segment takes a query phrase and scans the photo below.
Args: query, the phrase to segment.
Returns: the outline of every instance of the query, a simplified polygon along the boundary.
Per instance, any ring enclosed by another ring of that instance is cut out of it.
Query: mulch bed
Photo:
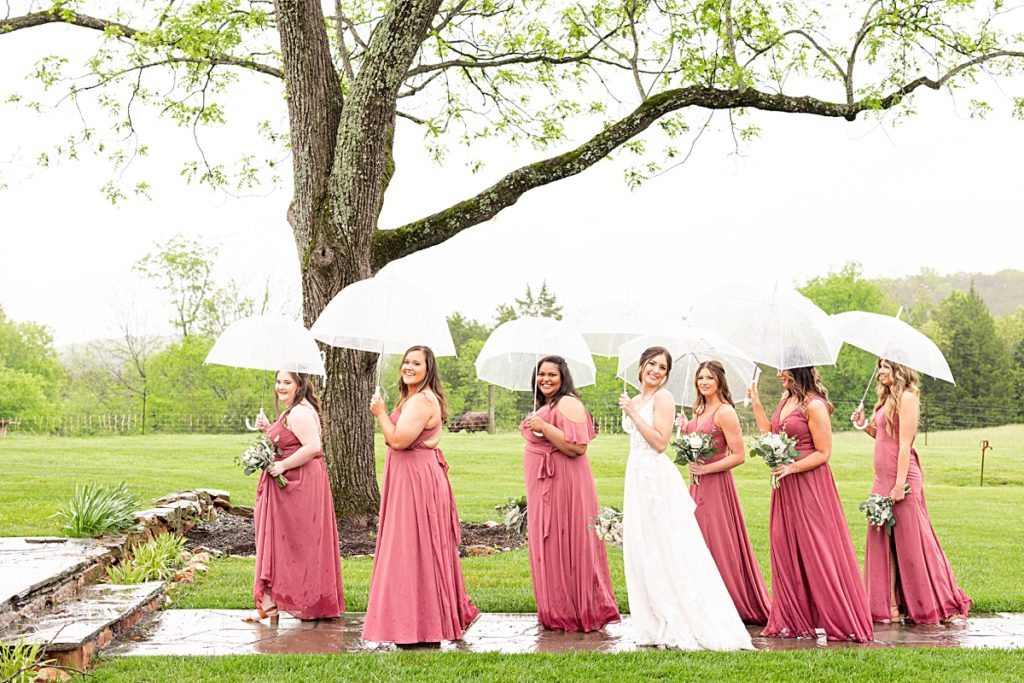
[[[251,511],[243,508],[220,512],[214,520],[201,522],[186,534],[187,547],[192,550],[200,546],[229,555],[255,555],[254,524]],[[502,525],[492,526],[461,521],[462,541],[460,547],[460,555],[465,556],[469,546],[484,546],[499,551],[515,549],[525,544],[527,538],[516,534]],[[344,557],[374,554],[376,538],[376,519],[365,525],[360,525],[348,520],[338,520],[339,545],[340,553]]]

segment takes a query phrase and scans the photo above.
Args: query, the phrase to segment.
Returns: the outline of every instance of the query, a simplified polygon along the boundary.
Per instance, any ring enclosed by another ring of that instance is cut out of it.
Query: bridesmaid
[[[272,425],[261,414],[257,419],[257,426],[278,450],[276,461],[261,474],[257,488],[254,514],[256,547],[254,598],[257,614],[243,619],[252,622],[267,618],[276,623],[281,609],[300,619],[334,618],[345,612],[336,519],[333,500],[322,452],[320,408],[312,383],[305,374],[279,371],[275,385],[276,401],[285,403],[285,409]],[[283,475],[288,482],[284,488],[279,487],[272,478]]]
[[[695,377],[697,396],[693,409],[693,417],[684,428],[686,433],[711,433],[717,451],[711,458],[689,466],[691,475],[697,476],[698,482],[689,489],[696,506],[695,516],[706,542],[740,617],[745,623],[763,625],[767,623],[771,603],[764,579],[749,539],[731,470],[744,462],[746,457],[740,423],[729,391],[724,368],[720,362],[712,360],[699,364]]]
[[[762,634],[768,636],[817,638],[816,629],[823,629],[828,639],[867,642],[873,640],[873,628],[865,590],[848,527],[828,462],[832,438],[830,416],[834,409],[816,368],[799,367],[780,371],[783,395],[769,423],[754,384],[748,390],[758,427],[763,432],[784,433],[794,439],[800,456],[795,462],[775,469],[780,485],[771,492],[769,530],[773,599],[767,625]]]
[[[917,371],[886,359],[878,359],[877,400],[871,422],[866,420],[861,408],[851,415],[855,425],[875,439],[873,493],[892,497],[895,503],[892,513],[897,522],[890,535],[880,528],[868,525],[865,562],[865,577],[872,618],[879,623],[899,622],[902,615],[915,624],[934,624],[968,615],[972,601],[959,587],[929,519],[924,493],[923,476],[918,455],[913,446],[917,431],[920,407]],[[911,489],[911,494],[904,493],[907,483]]]
[[[365,623],[362,636],[364,640],[394,642],[398,645],[458,640],[479,613],[466,593],[459,558],[461,535],[457,510],[447,473],[448,467],[439,445],[441,427],[447,418],[447,406],[434,354],[428,346],[414,346],[407,350],[402,361],[398,386],[400,399],[389,417],[383,400],[375,395],[369,407],[382,430],[387,446],[377,537]]]
[[[594,480],[586,453],[587,445],[596,435],[591,417],[577,396],[566,361],[558,356],[547,356],[538,363],[533,381],[535,398],[542,407],[523,421],[520,428],[525,439],[524,466],[528,511],[528,544],[531,570],[539,621],[546,629],[572,631],[593,631],[620,619],[611,581],[605,545],[592,528],[598,505]]]

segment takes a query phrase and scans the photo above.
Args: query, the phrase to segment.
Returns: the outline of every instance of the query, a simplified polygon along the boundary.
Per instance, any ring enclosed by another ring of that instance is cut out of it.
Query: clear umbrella
[[[797,367],[835,364],[842,342],[836,338],[828,322],[828,315],[807,298],[787,285],[775,282],[727,286],[710,292],[693,306],[687,318],[693,324],[719,332],[753,360],[782,370]]]
[[[851,311],[830,316],[830,322],[837,335],[845,342],[885,359],[904,365],[924,374],[955,384],[951,370],[941,350],[930,338],[897,317],[858,311]]]
[[[385,354],[400,354],[413,345],[428,345],[436,356],[455,356],[456,351],[447,322],[446,311],[424,290],[395,276],[391,268],[372,278],[356,282],[344,288],[329,302],[310,329],[315,338],[332,346],[380,353],[377,366],[377,393],[382,360]]]
[[[616,301],[596,304],[582,308],[566,316],[565,321],[580,332],[587,343],[593,355],[608,357],[618,356],[618,349],[629,340],[642,335],[656,332],[670,322],[681,319],[680,315],[675,315],[668,311],[655,310],[631,301]]]
[[[515,391],[531,391],[536,366],[541,358],[548,355],[559,355],[566,359],[576,387],[592,384],[596,381],[596,371],[589,348],[580,333],[564,322],[550,318],[525,317],[503,323],[494,330],[484,344],[475,362],[477,377],[481,380]]]
[[[254,316],[235,321],[219,336],[205,359],[205,363],[252,369],[271,370],[284,370],[325,376],[326,372],[319,348],[312,334],[298,322],[281,317],[271,316]]]
[[[899,318],[903,310],[902,306],[895,317],[860,311],[850,311],[830,316],[829,321],[836,335],[843,341],[884,359],[895,362],[936,378],[955,384],[952,373],[942,352],[931,339]],[[859,405],[859,410],[863,410],[865,400],[877,371],[876,366]],[[859,430],[865,428],[854,423]]]
[[[696,398],[694,379],[697,367],[703,362],[716,359],[723,364],[731,393],[741,395],[756,373],[756,365],[746,354],[716,332],[680,322],[675,325],[675,329],[635,338],[622,345],[618,352],[618,376],[635,388],[639,388],[639,358],[643,351],[652,346],[664,346],[672,356],[673,367],[665,387],[680,405],[692,404]]]
[[[217,339],[206,358],[205,363],[252,369],[276,371],[281,370],[327,376],[319,348],[312,334],[299,322],[276,316],[254,316],[240,319],[229,325]],[[265,415],[262,403],[265,398],[266,378],[264,374],[261,400],[260,415]],[[251,431],[256,429],[246,418],[246,425]]]

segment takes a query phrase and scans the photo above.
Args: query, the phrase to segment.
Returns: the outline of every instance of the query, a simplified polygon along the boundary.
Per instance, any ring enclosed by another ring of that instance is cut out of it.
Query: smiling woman
[[[577,396],[566,360],[558,355],[540,359],[535,372],[534,395],[542,407],[523,421],[519,429],[526,440],[524,470],[529,514],[527,518],[530,564],[539,621],[545,628],[569,631],[593,631],[620,619],[611,581],[605,546],[593,529],[593,521],[599,510],[594,479],[586,453],[588,444],[596,435],[591,417]]]
[[[400,400],[389,416],[382,398],[375,394],[369,408],[380,426],[388,447],[385,461],[378,530],[363,638],[368,641],[393,642],[399,645],[459,640],[479,613],[466,592],[458,551],[461,535],[458,513],[448,476],[448,465],[439,446],[442,425],[447,421],[447,405],[434,354],[428,346],[414,346],[407,350],[402,360],[399,379]]]

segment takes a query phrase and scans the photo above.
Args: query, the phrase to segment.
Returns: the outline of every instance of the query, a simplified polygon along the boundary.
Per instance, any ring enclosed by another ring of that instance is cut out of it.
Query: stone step
[[[51,612],[39,615],[30,622],[22,624],[0,635],[0,645],[8,645],[23,639],[46,646],[46,656],[57,660],[59,665],[83,670],[89,668],[95,654],[118,635],[130,629],[146,616],[160,608],[164,600],[164,581],[156,581],[133,585],[98,584],[87,587],[78,600],[61,604]]]
[[[0,537],[0,632],[23,619],[75,598],[85,587],[96,582],[105,576],[105,567],[118,559],[122,555],[125,539],[117,538],[101,541],[90,539]]]

